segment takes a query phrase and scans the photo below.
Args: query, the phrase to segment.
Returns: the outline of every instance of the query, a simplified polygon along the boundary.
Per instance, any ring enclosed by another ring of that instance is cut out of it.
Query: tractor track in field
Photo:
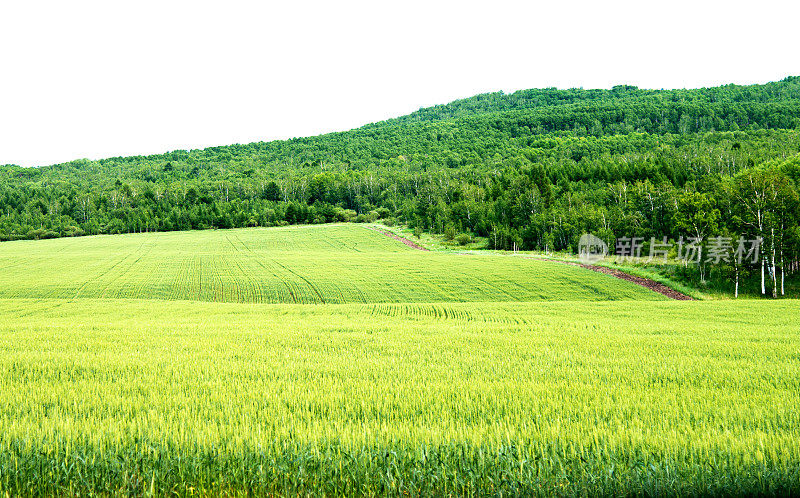
[[[603,266],[587,264],[551,259],[520,256],[525,259],[532,259],[575,266],[601,273],[623,280],[633,283],[675,300],[695,300],[695,298],[680,292],[652,279],[637,276],[624,272],[620,270]]]
[[[387,230],[375,227],[365,227],[367,228],[399,241],[408,246],[414,249],[425,251],[430,251],[429,249],[421,246],[417,244],[411,240],[401,236],[395,234]]]
[[[558,261],[562,263],[580,267],[615,277],[647,288],[653,291],[675,300],[695,300],[694,298],[669,287],[659,282],[650,279],[629,274],[620,270],[608,267],[570,262],[564,262]]]
[[[526,259],[533,259],[576,266],[580,267],[604,274],[636,284],[675,300],[695,300],[694,298],[686,294],[680,292],[654,280],[629,274],[620,270],[615,269],[602,266],[563,261],[548,259],[527,257],[523,256]],[[423,247],[408,239],[386,230],[375,227],[366,227],[372,230],[399,241],[412,248],[423,251],[431,251],[427,248]]]

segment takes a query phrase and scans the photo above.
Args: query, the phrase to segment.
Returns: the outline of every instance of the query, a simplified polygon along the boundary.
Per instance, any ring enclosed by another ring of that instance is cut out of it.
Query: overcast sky
[[[43,165],[77,159],[156,153],[172,150],[304,136],[347,129],[482,92],[552,86],[606,88],[623,82],[649,88],[670,88],[765,82],[800,74],[797,32],[798,8],[791,2],[645,2],[439,2],[435,1],[367,2],[121,1],[24,1],[0,2],[0,164]]]

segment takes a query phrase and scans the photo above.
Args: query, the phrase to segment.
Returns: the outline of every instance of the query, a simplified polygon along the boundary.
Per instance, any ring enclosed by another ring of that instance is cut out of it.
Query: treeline
[[[388,121],[401,123],[408,122],[441,120],[499,111],[510,111],[581,104],[600,104],[612,101],[616,104],[631,102],[646,102],[650,108],[663,108],[675,103],[689,104],[702,106],[710,104],[775,103],[791,101],[800,98],[800,77],[786,77],[781,82],[773,82],[761,85],[736,85],[732,84],[716,87],[697,89],[652,90],[642,89],[629,85],[618,85],[610,90],[558,89],[553,88],[521,90],[510,94],[499,92],[483,94],[445,104],[422,109],[413,113]]]
[[[766,280],[777,286],[778,274],[795,268],[798,259],[797,155],[800,149],[800,77],[752,87],[730,85],[711,89],[655,91],[626,86],[607,90],[539,90],[481,95],[346,132],[299,139],[175,152],[154,156],[83,160],[41,168],[0,167],[0,240],[115,233],[378,220],[400,222],[437,233],[487,237],[490,247],[501,249],[576,250],[580,235],[588,231],[611,241],[621,237],[663,238],[735,236],[762,237],[768,260]],[[731,268],[737,275],[748,268]]]

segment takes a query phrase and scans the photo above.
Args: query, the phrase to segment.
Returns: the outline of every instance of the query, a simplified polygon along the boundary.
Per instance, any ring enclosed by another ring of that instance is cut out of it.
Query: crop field
[[[624,281],[577,267],[504,256],[475,256],[417,251],[362,227],[353,225],[94,237],[0,244],[0,494],[18,495],[627,495],[794,495],[800,491],[800,301],[673,301]],[[204,269],[187,270],[182,263],[197,257]],[[277,290],[290,281],[295,294]],[[194,274],[191,286],[180,283]]]
[[[501,256],[470,256],[441,253],[423,253],[357,224],[330,226],[301,226],[280,228],[187,232],[174,232],[8,242],[0,246],[0,297],[73,298],[130,298],[257,303],[475,302],[486,301],[661,299],[658,295],[635,285],[568,266]]]

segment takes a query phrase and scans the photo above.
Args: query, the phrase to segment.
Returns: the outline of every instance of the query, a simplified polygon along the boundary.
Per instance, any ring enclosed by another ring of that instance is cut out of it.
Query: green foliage
[[[0,241],[108,234],[348,222],[369,223],[382,219],[453,240],[459,233],[471,233],[491,249],[575,252],[582,233],[594,233],[612,246],[622,237],[667,239],[728,237],[764,240],[762,260],[769,277],[760,287],[775,298],[784,295],[784,280],[795,278],[800,265],[800,206],[797,201],[800,169],[800,78],[794,77],[770,84],[685,90],[645,90],[623,85],[610,90],[548,89],[480,95],[345,132],[288,140],[93,161],[82,160],[41,168],[0,167]],[[752,270],[752,265],[724,267],[725,278],[732,281]],[[714,271],[702,263],[695,269],[701,286]]]
[[[788,160],[786,170],[796,191],[796,156],[800,148],[800,83],[797,78],[750,87],[733,85],[695,90],[645,90],[623,85],[610,90],[548,89],[480,95],[346,132],[297,139],[93,161],[81,160],[43,168],[0,167],[0,240],[108,233],[122,233],[372,220],[387,217],[439,234],[449,227],[492,240],[490,246],[502,249],[573,250],[582,231],[601,232],[608,238],[636,235],[677,238],[690,228],[676,215],[676,200],[703,196],[724,222],[731,219],[724,203],[736,210],[741,201],[725,198],[724,192],[732,177],[756,166]],[[786,247],[795,261],[798,248]]]
[[[455,239],[458,244],[462,246],[466,246],[468,244],[472,242],[472,237],[468,234],[463,234],[463,233],[458,235]]]

